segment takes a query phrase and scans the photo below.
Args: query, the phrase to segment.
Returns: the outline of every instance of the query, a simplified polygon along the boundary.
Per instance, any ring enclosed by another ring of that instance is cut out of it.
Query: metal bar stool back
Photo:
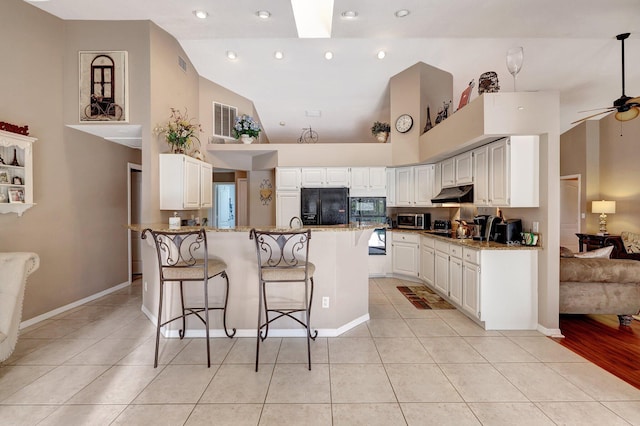
[[[288,317],[306,328],[308,368],[311,369],[310,340],[314,340],[317,336],[317,329],[312,334],[310,326],[310,314],[313,295],[315,265],[309,261],[309,244],[312,232],[308,230],[277,232],[269,232],[252,229],[249,238],[255,241],[258,265],[259,287],[259,304],[255,371],[258,371],[260,343],[266,339],[269,331],[269,324],[282,317]],[[270,301],[267,295],[267,284],[291,283],[304,286],[304,293],[303,300],[298,300],[296,304],[290,300],[285,304],[280,303],[276,306],[269,306]],[[292,314],[302,312],[301,318]],[[263,323],[263,310],[265,318]]]
[[[226,263],[221,259],[209,256],[206,233],[204,229],[179,231],[158,231],[147,228],[142,233],[142,238],[146,239],[147,233],[151,235],[155,245],[158,261],[160,282],[154,365],[154,369],[158,364],[159,341],[161,327],[181,318],[182,326],[179,332],[180,340],[184,338],[186,330],[186,316],[194,315],[204,323],[206,340],[207,356],[207,364],[210,368],[209,310],[223,310],[223,325],[225,333],[228,337],[233,337],[236,332],[235,328],[229,333],[226,324],[226,311],[229,289],[229,279],[226,271],[227,267]],[[181,314],[169,319],[162,320],[163,302],[165,285],[172,282],[179,283]],[[203,284],[204,292],[203,306],[191,307],[185,307],[184,289],[183,282],[199,282]],[[224,293],[224,304],[221,306],[209,307],[208,280],[217,276],[225,278],[226,286]]]

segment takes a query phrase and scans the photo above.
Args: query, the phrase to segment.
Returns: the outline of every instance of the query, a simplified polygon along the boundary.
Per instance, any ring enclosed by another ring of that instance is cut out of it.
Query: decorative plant
[[[371,131],[373,135],[375,135],[381,132],[386,132],[386,133],[390,132],[391,128],[390,129],[390,124],[382,122],[376,121],[371,128]]]
[[[166,141],[172,148],[173,152],[178,153],[184,153],[191,145],[193,139],[197,140],[199,144],[198,132],[202,131],[200,123],[194,123],[193,119],[189,119],[186,108],[184,114],[179,110],[171,107],[171,115],[169,120],[165,126],[154,130],[159,134],[164,132]]]
[[[255,121],[251,116],[244,114],[240,116],[236,116],[234,126],[232,130],[234,138],[238,139],[242,134],[247,135],[252,137],[257,138],[262,130],[260,124]]]

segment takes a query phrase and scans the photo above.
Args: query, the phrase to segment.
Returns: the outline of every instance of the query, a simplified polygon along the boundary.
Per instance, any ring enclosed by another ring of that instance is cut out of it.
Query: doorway
[[[232,183],[214,183],[213,192],[213,198],[214,202],[209,214],[209,221],[215,226],[219,228],[228,228],[236,226],[236,186]]]
[[[579,251],[578,239],[575,234],[581,232],[581,175],[569,175],[560,177],[560,245],[566,247],[575,252]]]
[[[141,199],[142,177],[142,166],[137,164],[128,163],[127,171],[128,193],[128,225],[141,223]],[[128,271],[129,283],[130,286],[135,276],[137,279],[142,273],[142,261],[141,252],[142,242],[138,231],[128,230]]]

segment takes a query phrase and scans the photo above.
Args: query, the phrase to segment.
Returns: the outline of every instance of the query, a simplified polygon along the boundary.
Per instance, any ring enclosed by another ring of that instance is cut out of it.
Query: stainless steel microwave
[[[430,213],[411,214],[405,213],[397,213],[397,227],[403,229],[430,229],[431,225],[431,217]]]

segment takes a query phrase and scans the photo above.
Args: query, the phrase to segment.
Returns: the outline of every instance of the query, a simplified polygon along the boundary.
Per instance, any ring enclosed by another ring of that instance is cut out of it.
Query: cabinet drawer
[[[462,253],[463,251],[463,259],[465,262],[469,262],[478,265],[480,260],[480,251],[464,247]]]
[[[420,239],[420,235],[415,233],[395,232],[393,232],[392,242],[393,241],[398,242],[402,242],[419,244]]]
[[[435,246],[435,239],[423,236],[422,235],[421,242],[422,246],[427,247],[434,248]]]
[[[450,244],[439,241],[435,241],[435,249],[438,251],[440,251],[448,254],[449,252],[449,245]]]
[[[449,254],[453,257],[460,259],[462,259],[463,252],[463,248],[462,247],[455,244],[450,244],[449,247]]]

